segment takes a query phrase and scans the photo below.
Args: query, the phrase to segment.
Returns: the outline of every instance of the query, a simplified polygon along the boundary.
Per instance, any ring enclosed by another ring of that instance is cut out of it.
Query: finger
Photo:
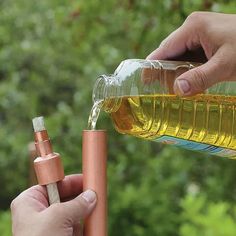
[[[187,20],[183,25],[173,32],[165,39],[161,42],[160,46],[150,54],[147,57],[147,59],[152,60],[159,60],[175,58],[183,54],[187,51],[191,51],[196,49],[200,47],[200,36],[197,29],[198,25],[192,21],[188,22]],[[203,30],[202,28],[200,34]]]
[[[73,175],[69,175],[65,177],[63,181],[58,182],[58,187],[60,198],[63,200],[77,196],[82,192],[83,188],[83,183],[82,174],[75,174]]]
[[[206,63],[208,60],[202,47],[200,47],[195,50],[193,50],[189,51],[189,50],[185,52],[179,56],[174,57],[174,60],[177,61],[184,61],[193,62],[202,63]]]
[[[232,69],[228,67],[232,64],[228,63],[227,62],[227,57],[223,54],[225,54],[225,50],[221,47],[214,56],[206,63],[198,67],[192,69],[186,72],[181,75],[175,80],[174,87],[174,91],[177,95],[184,96],[188,96],[203,92],[207,89],[211,87],[213,85],[219,82],[227,80],[229,77]]]
[[[36,185],[26,190],[19,195],[12,201],[11,206],[12,211],[16,212],[17,211],[21,212],[26,211],[34,211],[39,212],[47,208],[48,206],[48,195],[45,186]],[[64,180],[58,183],[58,187],[60,196],[61,199],[70,198],[72,198],[76,196],[82,192],[83,185],[82,184],[82,175],[80,174],[74,174],[76,175],[72,175],[66,176]]]
[[[147,59],[152,60],[156,60],[156,59],[160,60],[164,59],[168,59],[176,57],[182,54],[188,50],[187,44],[186,44],[189,39],[190,35],[186,32],[188,30],[184,27],[186,26],[182,26],[173,32],[163,41],[162,42],[159,47],[150,54],[148,55]]]
[[[45,187],[37,185],[30,188],[26,190],[16,197],[12,202],[10,207],[11,209],[12,214],[19,216],[20,215],[24,216],[28,212],[32,213],[41,211],[48,207],[47,193]]]
[[[48,210],[53,216],[58,215],[60,215],[61,219],[65,222],[71,225],[76,225],[83,219],[87,216],[88,216],[95,206],[96,204],[96,196],[95,192],[91,190],[87,190],[81,194],[77,197],[70,201],[58,204],[55,204],[51,206]]]
[[[186,48],[184,44],[185,36],[184,32],[183,34],[183,29],[180,27],[169,35],[167,38],[162,41],[158,48],[154,50],[151,54],[148,55],[146,59],[152,60],[156,60],[156,59],[160,60],[164,59],[168,59],[181,54],[185,52],[186,50]],[[174,49],[175,50],[172,49],[174,43],[179,46],[175,46]],[[172,50],[174,50],[173,51],[169,51]]]

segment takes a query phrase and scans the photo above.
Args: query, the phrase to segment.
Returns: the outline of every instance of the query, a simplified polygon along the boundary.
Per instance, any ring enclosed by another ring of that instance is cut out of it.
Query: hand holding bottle
[[[202,49],[204,51],[207,61],[202,65],[180,75],[176,80],[174,84],[174,89],[175,93],[181,96],[189,96],[202,92],[216,83],[224,81],[236,80],[236,29],[235,27],[236,15],[232,14],[227,14],[204,12],[194,12],[186,19],[182,26],[169,35],[160,45],[160,46],[149,55],[146,59],[169,60],[183,57],[188,51],[198,51]],[[196,54],[195,58],[190,58],[189,60],[197,61],[199,55]]]
[[[26,236],[35,235],[33,236],[50,235],[64,236],[73,235],[82,235],[80,221],[86,217],[92,211],[96,204],[96,195],[92,190],[88,190],[80,194],[82,191],[82,175],[72,175],[66,177],[63,181],[58,184],[59,191],[62,198],[62,200],[70,200],[62,203],[55,203],[49,207],[48,202],[46,188],[38,185],[30,188],[19,195],[11,204],[12,218],[12,230],[14,236]]]

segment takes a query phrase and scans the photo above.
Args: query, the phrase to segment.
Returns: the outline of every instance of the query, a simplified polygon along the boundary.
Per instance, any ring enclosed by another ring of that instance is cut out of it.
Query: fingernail
[[[183,95],[189,92],[191,88],[189,82],[186,80],[180,79],[182,80],[177,80],[176,83],[176,93],[179,95]]]
[[[96,197],[96,193],[94,191],[90,190],[86,190],[83,194],[82,192],[82,197],[89,203],[91,203],[95,201]]]

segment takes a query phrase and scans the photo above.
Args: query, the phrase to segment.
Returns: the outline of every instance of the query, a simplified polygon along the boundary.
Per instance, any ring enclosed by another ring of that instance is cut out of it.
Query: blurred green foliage
[[[207,200],[206,196],[202,195],[198,196],[192,196],[190,195],[185,198],[182,201],[183,212],[182,215],[184,223],[181,225],[180,232],[180,236],[196,236],[200,235],[204,236],[208,236],[212,235],[217,236],[234,236],[236,231],[236,226],[235,222],[236,216],[236,209],[234,205],[233,209],[227,202],[222,202],[214,203]]]
[[[0,211],[0,232],[2,236],[10,236],[11,234],[11,223],[10,212],[8,211]]]
[[[112,0],[104,1],[92,0],[88,1],[74,0],[29,1],[25,0],[0,0],[0,158],[1,187],[0,196],[0,208],[4,210],[8,208],[12,199],[28,186],[29,166],[27,145],[33,138],[31,120],[34,116],[45,115],[46,124],[52,138],[54,149],[62,154],[66,174],[81,172],[81,132],[87,125],[87,120],[92,104],[91,98],[92,88],[97,76],[104,73],[112,73],[119,63],[126,58],[143,58],[159,45],[168,34],[179,26],[190,13],[197,10],[220,11],[227,13],[235,13],[236,2],[232,0],[213,1],[209,0],[174,0],[118,1]],[[233,221],[235,214],[236,186],[236,162],[157,144],[118,134],[114,130],[107,114],[101,114],[98,126],[109,131],[109,160],[108,167],[109,189],[109,235],[159,235],[164,236],[185,235],[235,235],[236,231]],[[10,218],[8,212],[1,212],[0,217],[0,235],[9,235]],[[193,191],[200,196],[192,198]]]

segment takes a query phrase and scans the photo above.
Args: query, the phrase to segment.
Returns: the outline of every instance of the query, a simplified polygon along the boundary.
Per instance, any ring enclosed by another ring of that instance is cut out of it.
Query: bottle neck
[[[101,75],[97,80],[94,86],[93,91],[93,103],[101,101],[102,105],[103,106],[101,106],[103,110],[110,113],[116,111],[119,107],[120,101],[119,90],[119,86],[117,82],[117,78],[114,76],[113,75],[109,76],[105,75]]]

